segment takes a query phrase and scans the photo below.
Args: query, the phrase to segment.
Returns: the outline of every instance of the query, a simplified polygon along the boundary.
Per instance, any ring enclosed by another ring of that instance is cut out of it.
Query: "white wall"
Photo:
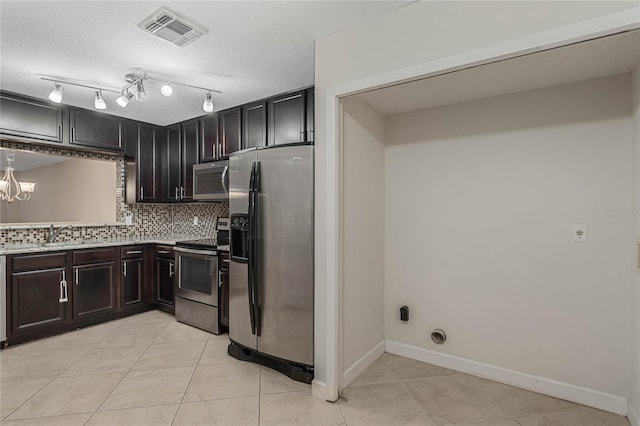
[[[343,249],[346,256],[343,266],[343,290],[342,299],[343,333],[342,338],[343,346],[342,361],[343,387],[347,385],[368,366],[367,355],[374,360],[384,351],[384,287],[385,241],[384,227],[385,179],[384,175],[385,163],[385,118],[357,99],[348,98],[343,101],[343,134],[345,142],[343,149],[344,166],[343,173]]]
[[[552,2],[534,1],[528,2],[418,2],[402,8],[379,18],[331,35],[316,42],[315,69],[315,130],[316,145],[315,216],[315,284],[315,376],[318,382],[327,381],[327,256],[334,251],[327,252],[327,218],[325,208],[328,200],[336,194],[327,192],[326,109],[326,97],[328,88],[439,58],[550,29],[604,15],[635,6],[637,2]],[[336,395],[326,395],[330,399]]]
[[[629,412],[628,416],[633,426],[640,426],[640,270],[640,266],[636,261],[634,268],[636,280],[632,282],[631,309],[632,313],[631,324],[631,335],[630,339],[632,350],[632,385]],[[633,156],[634,166],[633,189],[633,196],[634,230],[633,234],[636,238],[634,242],[634,251],[638,251],[638,244],[640,244],[640,64],[638,64],[635,69],[632,75],[632,108],[634,109],[633,124]]]
[[[632,185],[630,86],[629,74],[388,117],[386,161],[386,290],[385,299],[386,339],[625,397],[630,393],[629,305],[632,253],[631,217],[609,217],[607,211],[629,211]],[[588,223],[588,243],[571,242],[572,223]],[[448,338],[446,345],[437,346],[428,339],[431,329],[444,328]],[[409,304],[413,318],[406,326],[397,319],[396,310],[403,304]]]

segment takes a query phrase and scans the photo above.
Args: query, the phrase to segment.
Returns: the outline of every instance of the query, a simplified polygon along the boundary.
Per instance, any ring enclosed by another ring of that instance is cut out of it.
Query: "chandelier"
[[[15,151],[6,151],[5,154],[8,165],[6,167],[4,175],[0,181],[0,199],[10,203],[16,200],[21,201],[28,200],[35,189],[35,183],[31,182],[18,182],[14,175],[14,169],[11,165],[13,161],[15,161]]]

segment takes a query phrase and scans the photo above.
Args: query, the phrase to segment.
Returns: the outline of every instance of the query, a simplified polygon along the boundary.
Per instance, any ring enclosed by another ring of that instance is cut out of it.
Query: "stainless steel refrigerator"
[[[310,383],[313,378],[313,247],[314,147],[308,144],[292,144],[245,150],[232,154],[229,159],[229,206],[231,234],[230,241],[229,331],[230,343],[227,353],[239,359],[261,363],[284,373],[296,380]]]

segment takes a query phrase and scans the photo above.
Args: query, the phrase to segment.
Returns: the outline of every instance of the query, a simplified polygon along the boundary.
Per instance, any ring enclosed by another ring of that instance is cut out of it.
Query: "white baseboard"
[[[638,412],[631,402],[629,400],[627,416],[631,426],[640,426],[640,417],[638,414]]]
[[[485,378],[502,383],[548,395],[621,415],[626,415],[628,408],[628,399],[623,397],[542,377],[532,375],[487,364],[451,355],[393,341],[386,341],[386,351],[390,353],[433,364],[442,367]]]
[[[376,360],[385,352],[385,341],[380,341],[380,342],[355,362],[343,373],[342,382],[340,388],[344,389],[350,384]]]
[[[318,398],[323,400],[327,400],[326,384],[325,382],[315,379],[312,381],[311,388],[311,392],[313,397]]]

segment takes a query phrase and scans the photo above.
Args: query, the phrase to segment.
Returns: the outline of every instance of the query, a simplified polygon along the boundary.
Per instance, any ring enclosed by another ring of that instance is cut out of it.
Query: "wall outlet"
[[[198,225],[198,218],[199,217],[195,216],[193,218],[193,225]]]
[[[577,223],[572,225],[572,241],[575,242],[587,242],[587,224],[581,223]]]
[[[125,217],[125,225],[130,226],[134,225],[133,224],[133,217],[130,215],[129,215]]]

